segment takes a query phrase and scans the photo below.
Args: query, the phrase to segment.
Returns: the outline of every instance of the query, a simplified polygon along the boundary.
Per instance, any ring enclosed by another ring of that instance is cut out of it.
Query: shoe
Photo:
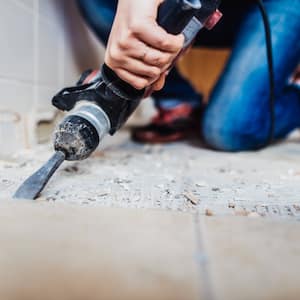
[[[158,112],[157,116],[155,116],[150,124],[146,126],[133,128],[131,135],[133,140],[137,142],[154,144],[157,143],[166,143],[184,140],[194,135],[198,131],[200,122],[201,111],[199,108],[195,109],[191,105],[187,104],[182,104],[170,109],[166,109],[160,108]]]

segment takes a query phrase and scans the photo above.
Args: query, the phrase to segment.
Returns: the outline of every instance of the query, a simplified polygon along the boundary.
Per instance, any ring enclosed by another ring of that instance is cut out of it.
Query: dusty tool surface
[[[299,218],[300,212],[300,139],[298,138],[281,143],[259,152],[235,153],[226,153],[216,152],[203,148],[200,144],[180,143],[163,146],[147,146],[135,144],[129,140],[127,132],[122,132],[115,137],[107,139],[106,144],[89,159],[77,163],[66,162],[57,172],[40,196],[39,200],[62,202],[69,202],[85,206],[101,206],[151,208],[193,212],[198,211],[202,214],[225,215],[252,215],[276,217],[292,217]],[[25,153],[21,153],[13,161],[0,161],[0,188],[2,196],[11,196],[22,182],[48,159],[52,152],[52,145],[50,144]]]
[[[45,187],[55,172],[63,162],[65,159],[65,154],[60,151],[56,151],[48,161],[37,171],[27,179],[21,185],[16,192],[13,197],[16,199],[24,199],[33,200],[37,198]]]

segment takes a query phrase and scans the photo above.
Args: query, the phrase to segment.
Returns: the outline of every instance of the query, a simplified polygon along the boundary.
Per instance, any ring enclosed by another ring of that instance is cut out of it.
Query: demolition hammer
[[[36,199],[39,195],[51,177],[64,160],[73,161],[86,159],[94,152],[105,135],[112,135],[121,128],[136,109],[143,98],[151,93],[151,87],[141,90],[137,90],[119,78],[114,71],[104,64],[99,73],[90,80],[81,80],[78,85],[64,89],[54,96],[52,102],[54,106],[63,111],[70,111],[58,126],[54,134],[54,145],[55,153],[45,165],[25,181],[15,193],[14,198],[21,199]],[[182,33],[185,39],[183,49],[173,63],[190,47],[201,28],[211,29],[218,22],[222,15],[218,10],[220,0],[166,0],[159,6],[157,21],[168,33],[176,35]]]

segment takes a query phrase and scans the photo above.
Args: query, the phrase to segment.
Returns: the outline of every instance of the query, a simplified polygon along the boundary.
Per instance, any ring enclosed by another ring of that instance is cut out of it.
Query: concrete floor
[[[43,145],[31,151],[20,153],[10,161],[0,161],[0,244],[0,299],[146,299],[209,299],[299,299],[300,289],[300,243],[299,239],[300,201],[300,141],[298,137],[256,153],[220,153],[202,148],[194,143],[180,143],[163,146],[142,146],[130,142],[126,131],[102,144],[104,151],[98,151],[91,159],[78,163],[65,163],[36,202],[16,202],[9,199],[22,180],[40,166],[51,154],[51,145]]]
[[[99,151],[91,158],[82,162],[70,163],[66,162],[58,172],[42,194],[40,200],[75,203],[80,205],[141,208],[154,208],[190,212],[197,211],[201,214],[226,215],[246,215],[250,213],[256,213],[261,216],[296,218],[300,218],[300,138],[292,139],[259,152],[239,153],[222,153],[209,150],[192,143],[179,143],[162,146],[145,146],[132,143],[128,138],[127,132],[123,132],[113,138],[109,138],[102,146],[103,151]],[[52,154],[52,145],[44,145],[32,151],[21,153],[11,162],[0,162],[0,189],[4,198],[10,196],[24,179],[43,164]]]

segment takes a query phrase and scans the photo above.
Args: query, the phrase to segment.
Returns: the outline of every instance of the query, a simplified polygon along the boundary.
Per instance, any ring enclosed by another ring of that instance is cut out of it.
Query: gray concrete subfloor
[[[89,206],[123,207],[140,208],[153,208],[189,212],[197,211],[201,214],[224,215],[253,215],[290,218],[300,219],[300,138],[295,138],[257,152],[237,153],[222,153],[206,149],[197,144],[189,143],[178,143],[160,146],[148,146],[136,144],[130,141],[127,132],[122,132],[113,138],[109,137],[93,157],[85,161],[72,163],[66,162],[57,173],[41,195],[40,201],[69,202]],[[31,151],[21,153],[10,161],[0,161],[0,183],[1,197],[6,198],[11,196],[21,182],[44,163],[52,153],[51,144],[38,147]]]

